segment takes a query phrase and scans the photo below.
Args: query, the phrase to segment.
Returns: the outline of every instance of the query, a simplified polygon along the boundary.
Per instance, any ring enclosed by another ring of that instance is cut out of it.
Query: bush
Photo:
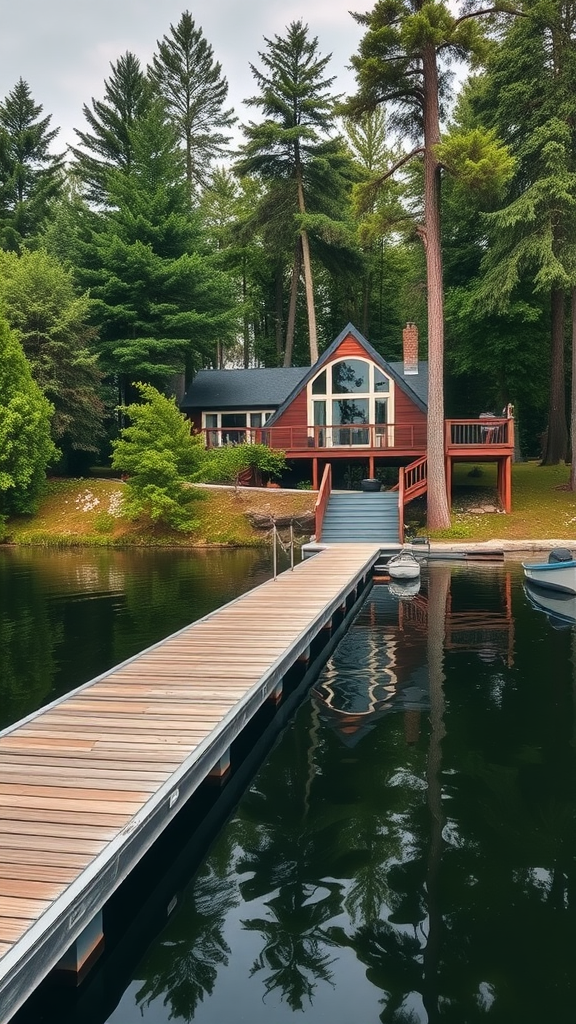
[[[199,492],[186,484],[197,477],[205,457],[202,435],[191,435],[189,423],[180,412],[174,400],[161,395],[151,384],[136,383],[144,402],[131,404],[124,410],[131,424],[122,430],[120,438],[112,443],[113,452],[112,467],[128,474],[123,509],[128,518],[135,520],[145,515],[156,524],[163,524],[180,531],[190,531],[196,526],[191,507]]]
[[[253,470],[258,476],[279,477],[286,466],[286,457],[283,451],[270,448],[263,444],[242,443],[226,445],[220,448],[210,449],[202,470],[202,479],[206,481],[225,483],[234,483],[237,487],[241,475],[248,470]]]

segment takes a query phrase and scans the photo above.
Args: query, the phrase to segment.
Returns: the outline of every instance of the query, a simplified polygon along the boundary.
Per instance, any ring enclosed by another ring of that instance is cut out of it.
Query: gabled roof
[[[288,368],[260,368],[217,370],[199,370],[179,407],[184,411],[195,408],[204,410],[239,409],[274,409],[281,405],[292,392],[296,390],[309,371],[311,367],[292,367]]]
[[[306,372],[280,406],[267,422],[267,426],[272,426],[292,402],[296,396],[329,360],[347,336],[351,335],[364,349],[368,357],[386,373],[410,398],[423,412],[427,411],[428,364],[419,362],[418,366],[419,374],[404,375],[402,362],[388,363],[350,322],[324,352],[313,366],[306,368]]]

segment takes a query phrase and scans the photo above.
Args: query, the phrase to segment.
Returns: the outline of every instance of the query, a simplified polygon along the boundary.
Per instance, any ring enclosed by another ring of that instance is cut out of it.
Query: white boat
[[[413,554],[407,549],[401,549],[397,554],[392,556],[389,560],[386,567],[392,580],[408,580],[418,578],[420,574],[420,564]]]
[[[557,549],[549,554],[549,562],[537,563],[522,563],[525,579],[529,582],[548,589],[565,593],[576,595],[576,560],[571,557],[571,553],[566,549]]]
[[[554,628],[565,628],[576,625],[576,595],[554,589],[544,588],[527,581],[524,588],[525,593],[533,607],[547,615]]]
[[[390,582],[388,589],[391,594],[401,600],[409,600],[416,596],[420,590],[420,579],[417,578],[412,580],[408,579],[395,581]]]

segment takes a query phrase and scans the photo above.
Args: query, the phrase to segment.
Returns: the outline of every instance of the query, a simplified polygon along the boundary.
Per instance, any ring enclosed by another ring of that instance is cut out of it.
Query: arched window
[[[308,386],[308,421],[309,433],[317,447],[358,446],[383,446],[390,443],[390,425],[394,420],[394,384],[382,370],[369,360],[360,358],[347,358],[334,361],[320,371]]]

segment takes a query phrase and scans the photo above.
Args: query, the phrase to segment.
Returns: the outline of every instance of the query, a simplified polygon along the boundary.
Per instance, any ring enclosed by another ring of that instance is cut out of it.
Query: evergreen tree
[[[149,83],[137,57],[128,50],[115,64],[111,64],[111,74],[104,84],[104,100],[91,99],[91,106],[83,105],[83,112],[89,131],[75,130],[81,147],[70,147],[75,159],[74,171],[84,186],[87,197],[96,204],[104,204],[107,199],[107,178],[109,171],[118,169],[129,174],[133,159],[132,128],[148,108],[151,100]]]
[[[417,229],[424,245],[427,269],[429,391],[427,421],[428,485],[428,526],[433,529],[446,528],[450,522],[446,488],[444,455],[444,313],[440,219],[441,163],[437,148],[441,140],[440,121],[442,106],[449,93],[449,61],[481,50],[482,38],[473,4],[461,17],[456,17],[443,0],[379,0],[370,13],[354,16],[366,29],[358,55],[351,60],[357,73],[358,93],[347,103],[346,112],[354,118],[385,103],[391,127],[415,142],[415,148],[387,171],[388,177],[414,157],[421,157],[423,164],[423,218]],[[489,9],[479,8],[478,15],[494,12],[500,6],[496,4]]]
[[[104,370],[119,377],[122,405],[124,381],[139,378],[165,385],[168,377],[186,368],[187,376],[210,359],[217,341],[227,338],[234,325],[234,309],[227,276],[217,269],[205,248],[198,219],[191,218],[181,155],[162,100],[157,99],[130,129],[131,170],[116,168],[107,174],[106,213],[88,225],[88,241],[84,244],[81,277],[95,301],[95,317],[101,326],[99,346]]]
[[[169,33],[158,42],[158,52],[154,55],[150,72],[152,79],[165,99],[170,116],[175,126],[186,156],[186,178],[191,196],[196,186],[204,186],[209,178],[210,165],[215,159],[226,155],[230,136],[222,132],[233,125],[236,119],[231,108],[225,109],[229,85],[222,74],[221,64],[215,62],[212,48],[204,37],[201,27],[197,27],[189,12],[185,10],[176,26],[171,25]]]
[[[28,84],[21,79],[0,105],[0,247],[19,251],[23,243],[32,243],[49,220],[52,200],[61,192],[63,181],[63,157],[51,153],[50,148],[60,129],[50,129],[51,116],[41,117],[43,107],[33,101]]]
[[[16,331],[30,365],[33,377],[53,406],[52,437],[62,451],[66,472],[74,469],[79,453],[96,453],[104,435],[103,427],[104,407],[101,395],[101,374],[97,368],[94,350],[95,330],[90,324],[91,301],[87,295],[77,295],[70,271],[66,271],[55,258],[42,250],[34,252],[25,251],[20,257],[13,253],[0,253],[0,302],[10,327]]]
[[[57,458],[58,452],[50,436],[50,421],[53,409],[33,379],[30,368],[20,344],[4,319],[0,318],[0,516],[16,513],[26,513],[34,511],[45,476],[46,467]]]
[[[506,303],[528,279],[535,292],[547,296],[550,306],[551,347],[548,427],[544,463],[553,464],[565,458],[567,449],[564,355],[566,341],[567,295],[576,284],[576,247],[573,240],[576,227],[576,129],[573,98],[576,87],[576,10],[568,0],[547,0],[525,5],[524,16],[514,21],[491,57],[483,90],[478,96],[477,109],[485,122],[496,126],[517,158],[517,171],[503,209],[491,215],[491,248],[484,264],[483,303],[490,302],[493,308]],[[524,111],[520,124],[517,110]]]
[[[123,429],[120,438],[113,442],[113,467],[129,474],[123,506],[126,514],[132,518],[148,517],[153,523],[165,524],[177,530],[190,531],[195,525],[191,507],[198,498],[198,490],[186,486],[187,482],[197,477],[206,455],[201,434],[191,434],[189,424],[179,411],[174,400],[166,398],[150,385],[140,383],[135,386],[142,401],[131,405],[125,409],[131,424]]]
[[[326,140],[334,115],[334,100],[330,92],[334,78],[324,78],[330,56],[323,57],[319,55],[317,38],[309,39],[307,26],[300,21],[289,24],[285,36],[266,39],[267,49],[259,54],[264,70],[250,66],[260,92],[246,101],[249,106],[261,108],[265,119],[259,123],[251,122],[242,128],[246,138],[238,168],[240,174],[254,174],[265,182],[275,183],[283,180],[292,182],[294,202],[292,221],[298,232],[294,263],[293,282],[299,281],[298,264],[301,259],[304,274],[309,333],[310,359],[313,364],[318,358],[317,332],[306,200],[311,163],[322,156],[327,166],[334,156],[334,148]],[[288,327],[287,350],[291,343]]]

